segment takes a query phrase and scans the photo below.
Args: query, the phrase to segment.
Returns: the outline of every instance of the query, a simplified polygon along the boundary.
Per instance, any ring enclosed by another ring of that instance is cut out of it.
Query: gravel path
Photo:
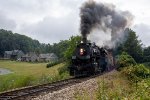
[[[80,96],[86,94],[88,94],[88,97],[86,97],[90,100],[94,100],[95,99],[93,95],[95,95],[95,92],[98,87],[98,83],[97,85],[98,80],[104,79],[104,78],[109,80],[115,77],[112,76],[114,75],[112,74],[117,71],[114,70],[101,76],[93,79],[88,80],[84,82],[71,86],[55,92],[51,93],[46,93],[43,95],[37,97],[32,100],[76,100],[74,99],[78,97],[78,94],[80,94]]]
[[[12,73],[10,70],[2,68],[0,68],[0,75],[3,75]]]

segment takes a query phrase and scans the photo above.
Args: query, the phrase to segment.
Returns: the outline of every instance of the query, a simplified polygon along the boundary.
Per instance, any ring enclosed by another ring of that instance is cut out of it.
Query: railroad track
[[[63,88],[80,83],[84,81],[88,80],[92,78],[94,78],[103,74],[105,73],[101,73],[102,74],[99,74],[89,77],[76,78],[72,78],[68,79],[55,82],[46,84],[38,85],[36,86],[32,86],[20,89],[15,90],[2,93],[0,93],[0,100],[29,100],[38,96],[39,95],[40,95],[45,92],[50,92],[48,93],[52,92],[51,93],[55,91],[60,90]],[[104,72],[106,73],[108,72]]]
[[[64,87],[69,85],[73,85],[74,83],[78,83],[77,80],[78,79],[72,78],[64,80],[63,80],[51,83],[45,84],[34,86],[24,88],[11,91],[5,92],[0,94],[0,100],[22,100],[34,98],[36,96],[42,93],[43,92],[49,91],[50,92],[56,91]]]

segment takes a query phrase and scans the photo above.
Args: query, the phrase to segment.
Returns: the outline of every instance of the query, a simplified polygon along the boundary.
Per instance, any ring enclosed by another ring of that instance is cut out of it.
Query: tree
[[[132,58],[133,57],[129,55],[125,52],[121,52],[123,53],[119,55],[118,58],[117,62],[118,68],[116,68],[120,70],[122,68],[127,67],[131,65],[136,65],[136,63],[134,59]]]
[[[38,49],[41,48],[42,44],[41,43],[40,44],[38,40],[34,40],[31,38],[24,35],[21,35],[17,33],[13,33],[10,31],[5,30],[1,29],[0,30],[0,56],[3,56],[5,50],[6,51],[18,49],[21,50],[26,53],[29,52],[34,52]],[[40,51],[42,51],[41,49]]]
[[[64,57],[64,53],[67,49],[69,47],[68,40],[62,40],[58,43],[55,43],[52,45],[51,52],[55,53],[59,58],[63,58]]]
[[[79,36],[75,36],[75,37],[73,36],[69,39],[71,40],[62,40],[58,43],[54,43],[53,45],[42,43],[41,43],[37,40],[33,40],[33,39],[24,35],[19,34],[17,33],[13,33],[13,32],[1,29],[0,30],[0,57],[3,56],[4,52],[7,51],[14,50],[16,49],[21,50],[25,53],[32,52],[34,52],[38,54],[43,53],[55,53],[59,58],[63,58],[66,51],[67,49],[68,51],[68,46],[71,50],[72,48],[70,46],[74,45],[74,41],[75,43],[77,38],[78,40]],[[72,47],[74,48],[76,47]],[[69,50],[68,52],[70,52]]]
[[[146,62],[150,62],[150,46],[145,48],[144,47],[143,56],[143,61]]]
[[[69,40],[69,44],[68,42],[69,46],[64,54],[64,56],[67,60],[68,61],[70,62],[71,61],[71,57],[77,45],[77,42],[78,44],[81,40],[81,37],[79,36],[72,36]]]
[[[125,42],[123,43],[118,47],[119,51],[120,52],[124,52],[122,51],[126,52],[134,58],[136,62],[142,62],[143,54],[141,41],[139,39],[138,41],[138,36],[136,36],[136,34],[133,30],[129,29],[127,37]]]

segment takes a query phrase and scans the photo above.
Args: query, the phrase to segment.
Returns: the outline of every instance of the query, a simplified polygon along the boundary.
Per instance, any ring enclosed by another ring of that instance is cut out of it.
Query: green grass
[[[54,75],[58,74],[58,73],[57,69],[62,66],[63,66],[63,64],[55,65],[57,66],[47,69],[46,67],[47,63],[30,63],[24,62],[8,61],[0,61],[0,68],[5,68],[10,70],[14,72],[14,74],[21,75],[25,75],[23,76],[30,75],[36,76],[38,77],[44,74],[47,75]]]
[[[63,63],[56,65],[50,68],[46,68],[47,63],[32,63],[22,62],[10,61],[0,60],[0,68],[5,68],[10,70],[14,73],[12,73],[5,75],[0,75],[0,92],[12,89],[28,86],[40,84],[56,81],[62,79],[70,77],[68,76],[70,75],[66,73],[66,74],[59,75],[58,69],[59,69],[65,66],[65,64]]]
[[[147,79],[137,83],[136,84],[132,82],[125,76],[120,72],[117,71],[111,74],[105,75],[98,78],[97,77],[97,82],[98,88],[93,92],[92,90],[92,92],[87,88],[86,90],[84,87],[79,90],[81,91],[76,91],[74,95],[74,98],[77,100],[150,100],[150,79]],[[93,99],[90,99],[91,98]]]

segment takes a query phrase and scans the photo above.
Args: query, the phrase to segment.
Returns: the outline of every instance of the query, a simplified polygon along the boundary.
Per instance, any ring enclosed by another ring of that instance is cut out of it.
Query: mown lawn
[[[5,68],[10,70],[14,73],[12,73],[5,75],[0,75],[0,92],[5,91],[11,89],[12,89],[28,86],[32,85],[41,84],[49,82],[56,81],[61,79],[63,78],[59,75],[58,70],[60,68],[64,66],[65,64],[62,63],[57,65],[50,68],[46,68],[47,63],[34,63],[22,62],[10,61],[0,60],[0,68]]]
[[[62,66],[64,65],[62,64],[60,64],[57,66],[49,68],[46,68],[47,63],[30,63],[24,62],[8,61],[0,61],[0,68],[5,68],[10,70],[14,72],[14,74],[27,76],[29,75],[33,75],[34,77],[38,77],[44,74],[45,75],[50,75],[52,76],[58,74],[58,73],[57,69]]]

